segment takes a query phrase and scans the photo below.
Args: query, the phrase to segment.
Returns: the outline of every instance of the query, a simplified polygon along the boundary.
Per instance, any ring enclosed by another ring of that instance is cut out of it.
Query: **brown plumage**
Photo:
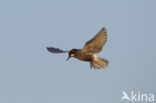
[[[73,49],[69,51],[64,51],[57,48],[52,47],[51,49],[51,47],[47,47],[48,51],[52,52],[53,53],[63,53],[68,52],[69,54],[68,58],[67,59],[67,60],[72,57],[73,57],[79,60],[84,61],[90,62],[90,66],[91,68],[94,67],[95,69],[104,68],[108,65],[108,61],[106,59],[100,58],[93,53],[98,53],[102,50],[103,46],[106,42],[107,38],[106,29],[104,28],[102,28],[91,40],[87,41],[83,48],[81,49]]]

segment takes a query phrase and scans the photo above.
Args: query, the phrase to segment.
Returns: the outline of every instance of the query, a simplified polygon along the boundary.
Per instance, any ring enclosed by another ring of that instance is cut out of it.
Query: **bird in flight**
[[[101,58],[96,55],[96,53],[99,53],[102,49],[104,44],[106,43],[107,39],[107,33],[105,28],[102,28],[91,40],[87,41],[83,48],[81,49],[73,49],[69,51],[65,51],[58,48],[51,47],[47,47],[47,50],[52,53],[68,53],[68,56],[67,61],[72,57],[76,58],[77,59],[82,61],[86,61],[90,63],[90,68],[94,67],[94,69],[97,69],[104,68],[108,65],[108,61],[105,59]]]

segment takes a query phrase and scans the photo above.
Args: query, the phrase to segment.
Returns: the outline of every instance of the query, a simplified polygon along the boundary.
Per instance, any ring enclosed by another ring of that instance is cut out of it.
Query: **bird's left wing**
[[[58,48],[51,47],[47,47],[47,50],[52,53],[65,53],[70,51],[65,51]]]
[[[104,28],[102,28],[91,40],[87,41],[85,45],[82,50],[85,51],[93,53],[97,53],[101,51],[103,47],[103,46],[105,43],[107,39],[106,29]]]

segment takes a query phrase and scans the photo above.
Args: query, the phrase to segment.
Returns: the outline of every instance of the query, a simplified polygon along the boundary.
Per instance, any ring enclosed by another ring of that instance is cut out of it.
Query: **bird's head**
[[[68,54],[67,62],[71,57],[75,57],[76,55],[77,49],[73,49],[69,51],[69,56]]]

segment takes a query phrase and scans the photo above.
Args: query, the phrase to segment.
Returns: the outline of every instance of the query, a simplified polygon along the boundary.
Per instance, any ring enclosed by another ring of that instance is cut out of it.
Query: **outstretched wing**
[[[51,47],[47,47],[47,50],[52,53],[65,53],[70,51],[65,51],[58,48]]]
[[[105,43],[107,39],[106,29],[104,28],[102,28],[92,39],[87,42],[86,43],[82,50],[93,53],[97,53],[101,51],[103,47],[103,46]]]

